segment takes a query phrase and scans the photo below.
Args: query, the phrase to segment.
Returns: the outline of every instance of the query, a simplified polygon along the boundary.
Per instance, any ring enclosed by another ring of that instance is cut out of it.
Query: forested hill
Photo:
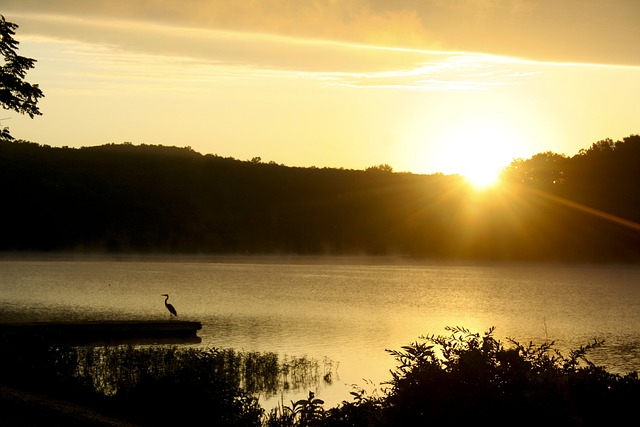
[[[432,258],[584,261],[640,261],[640,230],[633,226],[640,222],[640,136],[634,135],[620,141],[602,140],[572,157],[546,153],[512,163],[505,174],[506,184],[483,194],[473,192],[459,176],[396,174],[384,167],[359,170],[300,168],[200,154],[188,148],[124,144],[82,148],[54,148],[26,142],[0,142],[0,184],[2,192],[0,251],[55,251],[224,254],[398,254]]]

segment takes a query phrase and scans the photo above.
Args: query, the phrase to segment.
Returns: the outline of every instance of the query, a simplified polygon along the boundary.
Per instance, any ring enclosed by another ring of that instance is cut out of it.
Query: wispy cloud
[[[540,67],[534,63],[496,56],[459,52],[440,52],[294,38],[253,33],[183,28],[156,24],[143,24],[124,21],[95,21],[85,18],[39,15],[24,16],[27,35],[24,39],[43,52],[44,58],[55,59],[60,74],[98,90],[101,86],[107,91],[112,84],[128,84],[158,90],[186,90],[190,87],[197,91],[197,85],[221,79],[298,79],[315,80],[322,84],[367,88],[400,88],[413,90],[482,91],[516,82],[520,79],[539,72]]]
[[[519,78],[537,74],[542,71],[514,71],[513,67],[521,69],[534,68],[531,63],[487,55],[482,55],[466,53],[442,53],[424,52],[424,63],[414,68],[378,72],[360,73],[335,73],[335,83],[356,87],[403,88],[408,89],[450,91],[482,91],[497,87],[516,83]]]
[[[431,50],[466,51],[547,61],[575,62],[622,65],[640,65],[636,47],[640,42],[640,3],[636,0],[618,0],[611,2],[596,0],[458,0],[454,1],[432,0],[331,0],[135,0],[3,0],[3,11],[14,16],[33,14],[56,14],[96,20],[112,21],[117,19],[140,23],[159,23],[177,27],[224,30],[239,33],[249,32],[302,38]]]

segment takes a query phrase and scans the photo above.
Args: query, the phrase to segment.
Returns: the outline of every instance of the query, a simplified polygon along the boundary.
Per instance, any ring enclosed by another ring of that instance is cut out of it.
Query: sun
[[[476,189],[480,190],[488,188],[498,184],[499,180],[500,171],[491,166],[486,168],[474,168],[472,171],[471,169],[463,174],[464,178]]]
[[[481,118],[468,118],[457,122],[455,126],[442,132],[438,139],[440,144],[439,157],[444,173],[457,174],[463,176],[475,189],[485,189],[499,183],[500,172],[516,157],[517,143],[518,139],[517,134],[508,123],[492,118],[483,117]]]

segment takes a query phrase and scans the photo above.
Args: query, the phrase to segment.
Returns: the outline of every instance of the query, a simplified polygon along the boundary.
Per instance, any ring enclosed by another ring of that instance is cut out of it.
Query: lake
[[[369,381],[375,384],[388,380],[395,362],[384,349],[398,349],[424,335],[448,335],[445,326],[462,326],[480,333],[495,325],[495,336],[503,340],[508,336],[522,343],[554,340],[560,349],[574,349],[595,339],[605,339],[605,346],[594,353],[590,359],[616,373],[640,370],[640,266],[624,266],[541,264],[468,264],[419,261],[401,258],[223,257],[153,257],[83,258],[79,257],[0,257],[0,321],[89,320],[159,320],[169,318],[161,294],[168,293],[180,319],[202,321],[202,346],[251,351],[272,351],[284,356],[309,356],[322,362],[329,359],[335,372],[333,385],[322,384],[315,391],[328,407],[350,398],[351,383],[370,389]],[[285,395],[285,403],[299,396]]]

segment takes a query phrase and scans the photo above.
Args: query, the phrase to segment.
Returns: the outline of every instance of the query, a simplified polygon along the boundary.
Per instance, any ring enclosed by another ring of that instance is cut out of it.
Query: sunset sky
[[[525,158],[547,150],[571,156],[599,140],[640,133],[640,1],[634,0],[326,0],[0,0],[0,13],[18,25],[19,54],[38,60],[26,80],[39,84],[45,95],[40,104],[43,115],[32,119],[7,110],[0,117],[14,137],[52,146],[80,147],[125,142],[193,147],[198,152],[245,160],[256,157],[290,166],[342,167],[356,170],[387,162],[396,172],[473,174],[476,168],[495,170],[516,158]]]

